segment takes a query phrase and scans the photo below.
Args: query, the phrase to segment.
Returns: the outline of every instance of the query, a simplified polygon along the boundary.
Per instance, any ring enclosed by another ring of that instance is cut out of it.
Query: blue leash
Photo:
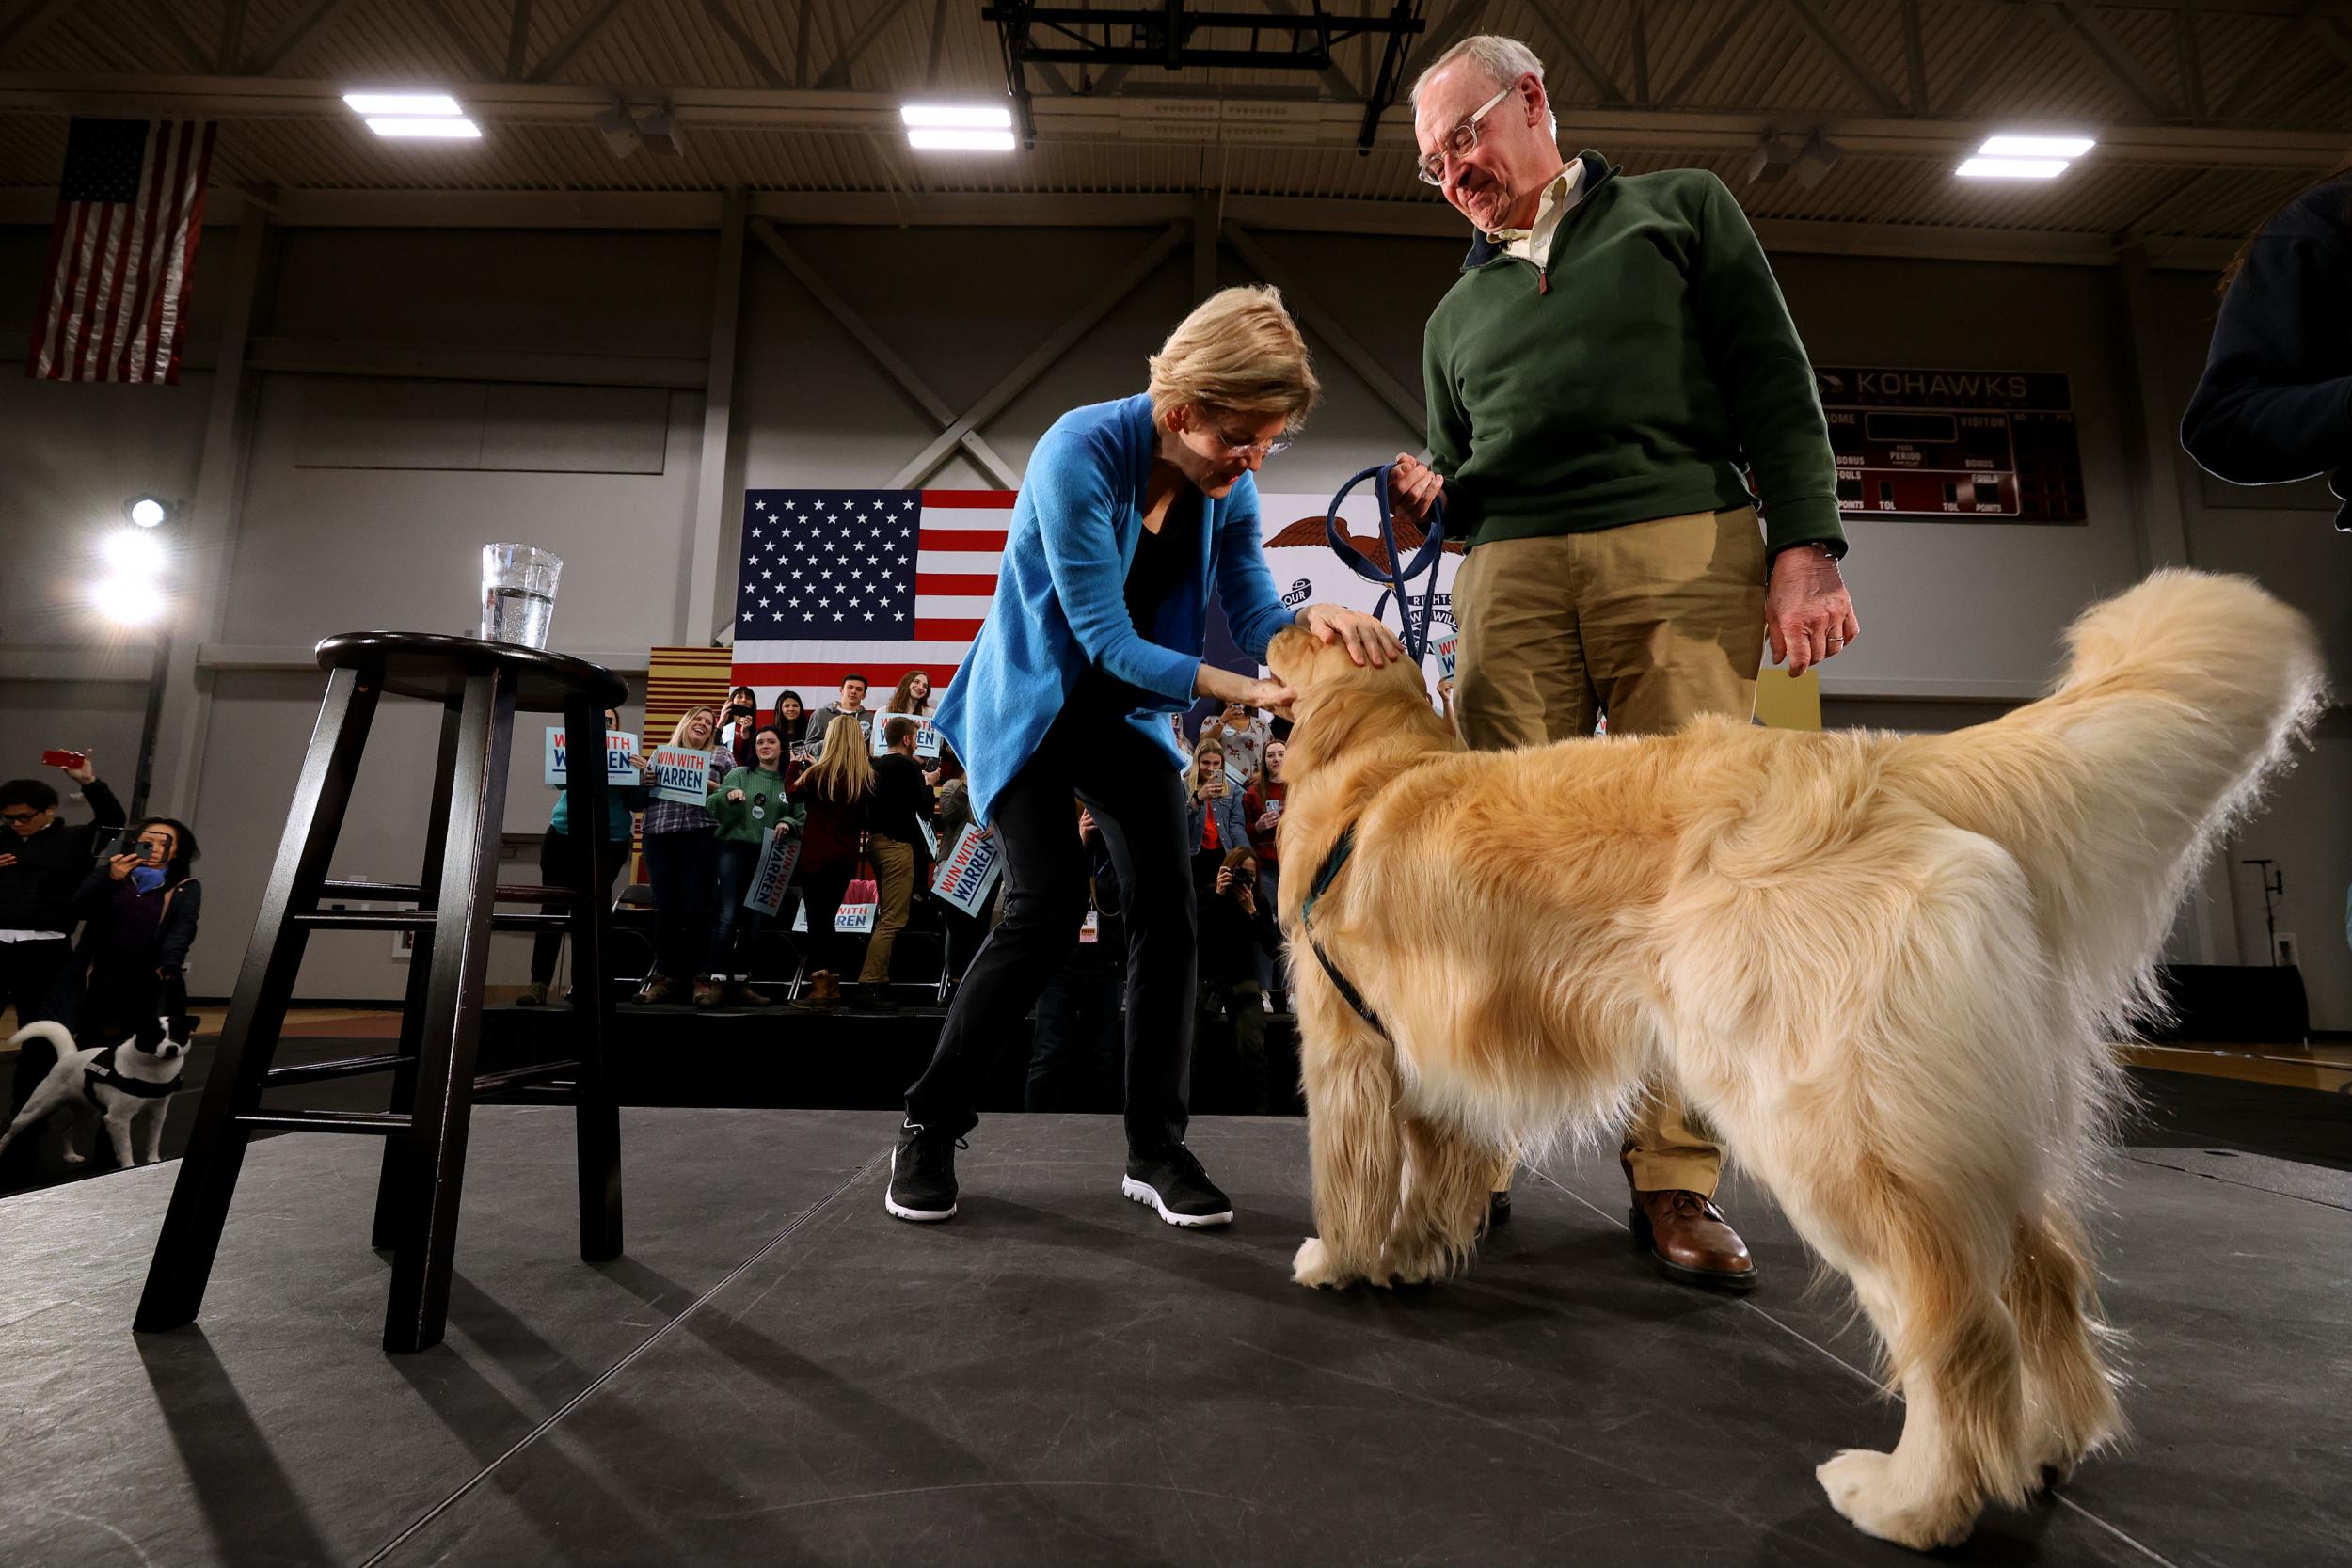
[[[1435,602],[1436,569],[1444,546],[1444,512],[1441,499],[1433,506],[1424,541],[1408,562],[1400,560],[1391,514],[1389,481],[1392,464],[1366,468],[1348,480],[1336,493],[1327,513],[1327,540],[1337,554],[1359,577],[1387,590],[1373,614],[1379,616],[1392,593],[1398,604],[1404,646],[1417,665],[1426,657],[1429,624]],[[1375,479],[1380,537],[1390,563],[1383,569],[1349,541],[1340,519],[1340,508],[1351,491],[1367,479]],[[1423,596],[1417,628],[1406,586],[1424,572],[1430,579],[1430,591]]]

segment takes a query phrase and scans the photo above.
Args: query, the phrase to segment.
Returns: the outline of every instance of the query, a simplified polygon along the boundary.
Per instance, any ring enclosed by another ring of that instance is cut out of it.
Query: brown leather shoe
[[[1756,1285],[1756,1268],[1743,1241],[1712,1201],[1695,1192],[1680,1189],[1632,1193],[1630,1222],[1635,1248],[1648,1253],[1661,1275],[1677,1282],[1727,1291],[1746,1291]]]

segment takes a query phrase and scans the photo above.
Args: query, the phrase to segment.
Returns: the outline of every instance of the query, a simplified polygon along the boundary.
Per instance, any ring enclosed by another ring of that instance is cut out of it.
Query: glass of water
[[[551,552],[528,545],[501,543],[483,546],[481,639],[545,650],[547,645],[554,597],[563,561]]]

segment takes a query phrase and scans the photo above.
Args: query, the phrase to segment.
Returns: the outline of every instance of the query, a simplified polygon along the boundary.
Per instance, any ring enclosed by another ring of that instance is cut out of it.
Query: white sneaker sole
[[[886,1185],[885,1192],[885,1210],[893,1216],[905,1221],[921,1224],[940,1223],[951,1218],[957,1213],[957,1206],[951,1203],[946,1210],[920,1210],[902,1206],[892,1197]],[[896,1151],[895,1148],[892,1156],[892,1177],[895,1181]]]
[[[1231,1211],[1206,1215],[1188,1215],[1173,1212],[1163,1204],[1156,1191],[1151,1185],[1131,1177],[1122,1177],[1122,1193],[1129,1199],[1153,1208],[1164,1223],[1182,1227],[1206,1227],[1230,1224],[1234,1216]]]

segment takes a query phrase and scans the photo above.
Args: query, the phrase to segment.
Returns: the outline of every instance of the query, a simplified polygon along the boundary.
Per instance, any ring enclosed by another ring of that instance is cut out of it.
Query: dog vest
[[[103,1085],[137,1098],[157,1099],[168,1097],[177,1091],[177,1080],[161,1083],[127,1077],[119,1074],[115,1065],[115,1053],[119,1047],[107,1047],[85,1068],[84,1094],[91,1105],[102,1111],[105,1109],[96,1091]]]
[[[1336,965],[1311,929],[1311,912],[1317,902],[1327,891],[1352,854],[1354,844],[1354,823],[1345,828],[1317,871],[1301,910],[1301,920],[1312,953],[1344,1002],[1377,1034],[1393,1043],[1388,1030]]]

